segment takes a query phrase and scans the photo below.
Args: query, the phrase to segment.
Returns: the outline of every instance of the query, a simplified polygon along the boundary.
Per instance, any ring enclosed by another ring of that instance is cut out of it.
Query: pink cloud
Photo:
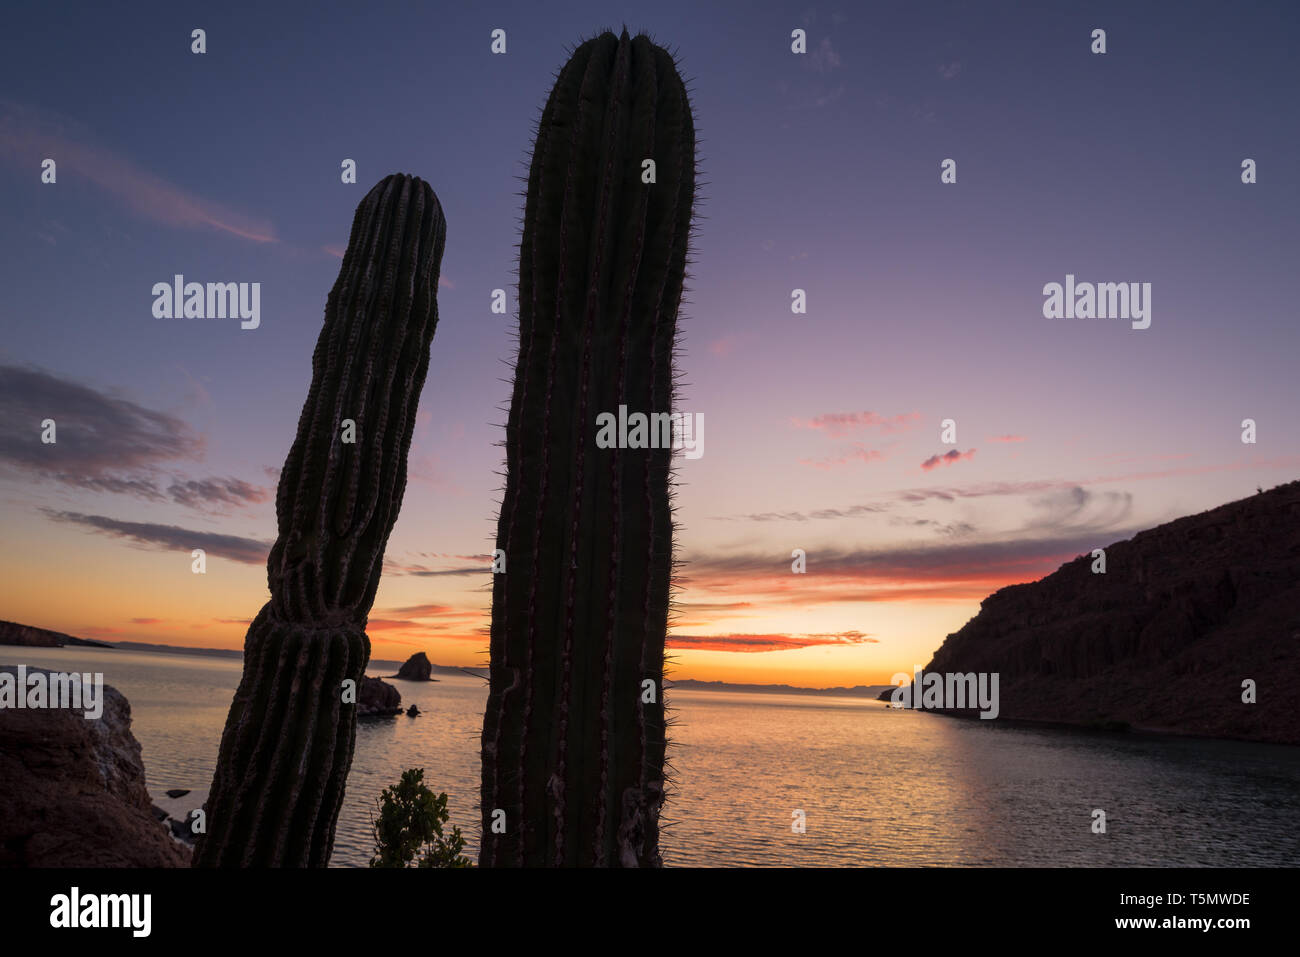
[[[855,412],[831,413],[819,415],[809,420],[791,418],[791,423],[796,427],[822,431],[832,437],[840,437],[869,428],[877,427],[887,434],[911,429],[921,418],[920,413],[915,412],[891,416],[884,416],[869,411]]]
[[[953,464],[964,459],[970,459],[975,453],[976,449],[972,448],[966,452],[960,452],[954,449],[942,454],[933,455],[921,464],[922,470],[929,471],[941,465],[945,466]]]
[[[860,461],[866,463],[883,460],[886,456],[882,451],[868,448],[858,441],[854,446],[847,449],[839,456],[822,459],[800,459],[799,463],[821,469],[829,469]]]
[[[62,123],[47,115],[6,101],[0,104],[0,155],[35,172],[46,157],[55,160],[60,184],[86,180],[109,192],[138,215],[170,226],[182,228],[212,228],[259,243],[276,241],[273,227],[267,220],[247,215],[194,195],[140,167],[130,160],[109,150],[82,142],[68,135]]]
[[[1022,435],[1012,434],[995,436],[989,436],[988,441],[999,443],[1016,443],[1026,441],[1026,437]]]

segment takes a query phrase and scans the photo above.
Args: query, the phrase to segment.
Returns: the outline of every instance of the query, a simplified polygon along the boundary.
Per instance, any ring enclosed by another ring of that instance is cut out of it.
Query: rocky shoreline
[[[185,867],[190,863],[190,852],[161,824],[147,790],[140,743],[131,732],[131,710],[127,699],[112,686],[103,685],[102,716],[88,721],[81,708],[0,709],[0,843],[0,867]],[[0,666],[0,670],[17,674],[17,666]],[[27,672],[46,671],[28,667]]]
[[[147,788],[141,746],[131,730],[131,705],[120,692],[106,683],[102,688],[100,717],[87,719],[85,708],[0,708],[0,854],[0,867],[188,867],[194,844],[193,816],[207,801],[206,789],[172,788],[152,795]],[[357,714],[359,719],[393,717],[404,712],[397,689],[378,678],[364,677],[358,689]],[[8,665],[0,668],[17,678],[19,666]],[[26,674],[53,672],[23,665]],[[405,712],[413,717],[420,711],[413,705]]]
[[[402,712],[400,691],[379,678],[363,677],[358,689],[357,714],[358,719],[395,716]]]

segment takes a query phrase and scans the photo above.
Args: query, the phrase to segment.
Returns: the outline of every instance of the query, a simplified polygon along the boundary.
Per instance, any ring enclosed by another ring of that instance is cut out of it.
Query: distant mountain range
[[[794,694],[876,699],[883,691],[893,689],[894,685],[880,685],[826,688],[822,689],[793,686],[786,684],[740,684],[718,681],[700,681],[692,679],[678,679],[668,681],[668,686],[672,689],[753,693]]]
[[[1131,539],[1105,546],[1105,572],[1095,574],[1092,554],[1076,558],[1040,581],[1003,588],[984,600],[979,613],[944,642],[924,670],[945,673],[999,673],[1000,717],[1099,727],[1133,727],[1198,735],[1300,744],[1300,530],[1300,481],[1291,483],[1138,533]],[[1253,683],[1256,704],[1245,701],[1249,682]]]
[[[242,659],[242,651],[237,649],[221,649],[195,648],[162,644],[125,641],[113,642],[111,647],[140,652],[177,654]]]

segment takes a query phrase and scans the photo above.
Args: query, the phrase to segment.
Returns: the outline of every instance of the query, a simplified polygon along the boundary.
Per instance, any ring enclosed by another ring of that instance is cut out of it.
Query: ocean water
[[[670,690],[673,780],[664,814],[663,855],[668,866],[1223,866],[1300,866],[1300,747],[1018,727],[889,709],[871,700]],[[450,820],[464,831],[470,856],[477,854],[479,738],[487,684],[471,676],[448,676],[435,683],[392,682],[424,715],[361,722],[333,859],[334,866],[365,866],[373,850],[370,822],[378,795],[409,767],[424,767],[426,784],[449,794]],[[45,649],[2,647],[0,664],[22,663],[63,671],[99,672],[131,701],[134,733],[141,743],[151,793],[178,787],[207,792],[228,707],[241,672],[239,660],[81,648]],[[1096,808],[1106,812],[1106,834],[1091,830]],[[802,812],[806,832],[793,833],[794,812]]]

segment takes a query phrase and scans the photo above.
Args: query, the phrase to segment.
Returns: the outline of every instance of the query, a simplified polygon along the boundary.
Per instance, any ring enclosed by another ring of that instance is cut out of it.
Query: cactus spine
[[[446,227],[438,198],[422,179],[393,174],[376,185],[358,206],[340,273],[327,301],[324,323],[312,359],[313,377],[295,438],[280,476],[277,497],[278,538],[267,561],[271,598],[250,626],[245,643],[243,674],[229,713],[207,806],[207,833],[197,841],[194,866],[325,866],[329,859],[355,738],[355,700],[344,702],[344,680],[360,684],[370,651],[365,625],[379,582],[385,545],[401,507],[418,399],[425,379],[437,316],[435,298]],[[343,442],[345,419],[355,422],[355,443]]]
[[[665,735],[662,684],[672,565],[669,448],[600,448],[595,420],[600,413],[669,413],[673,402],[673,357],[695,188],[695,142],[690,103],[671,56],[644,36],[633,38],[605,33],[580,45],[560,72],[538,127],[529,176],[519,267],[519,348],[506,434],[507,468],[496,546],[506,554],[505,572],[494,576],[490,679],[482,742],[482,865],[659,866],[659,808],[663,801]],[[647,182],[646,159],[654,161],[654,182]]]

